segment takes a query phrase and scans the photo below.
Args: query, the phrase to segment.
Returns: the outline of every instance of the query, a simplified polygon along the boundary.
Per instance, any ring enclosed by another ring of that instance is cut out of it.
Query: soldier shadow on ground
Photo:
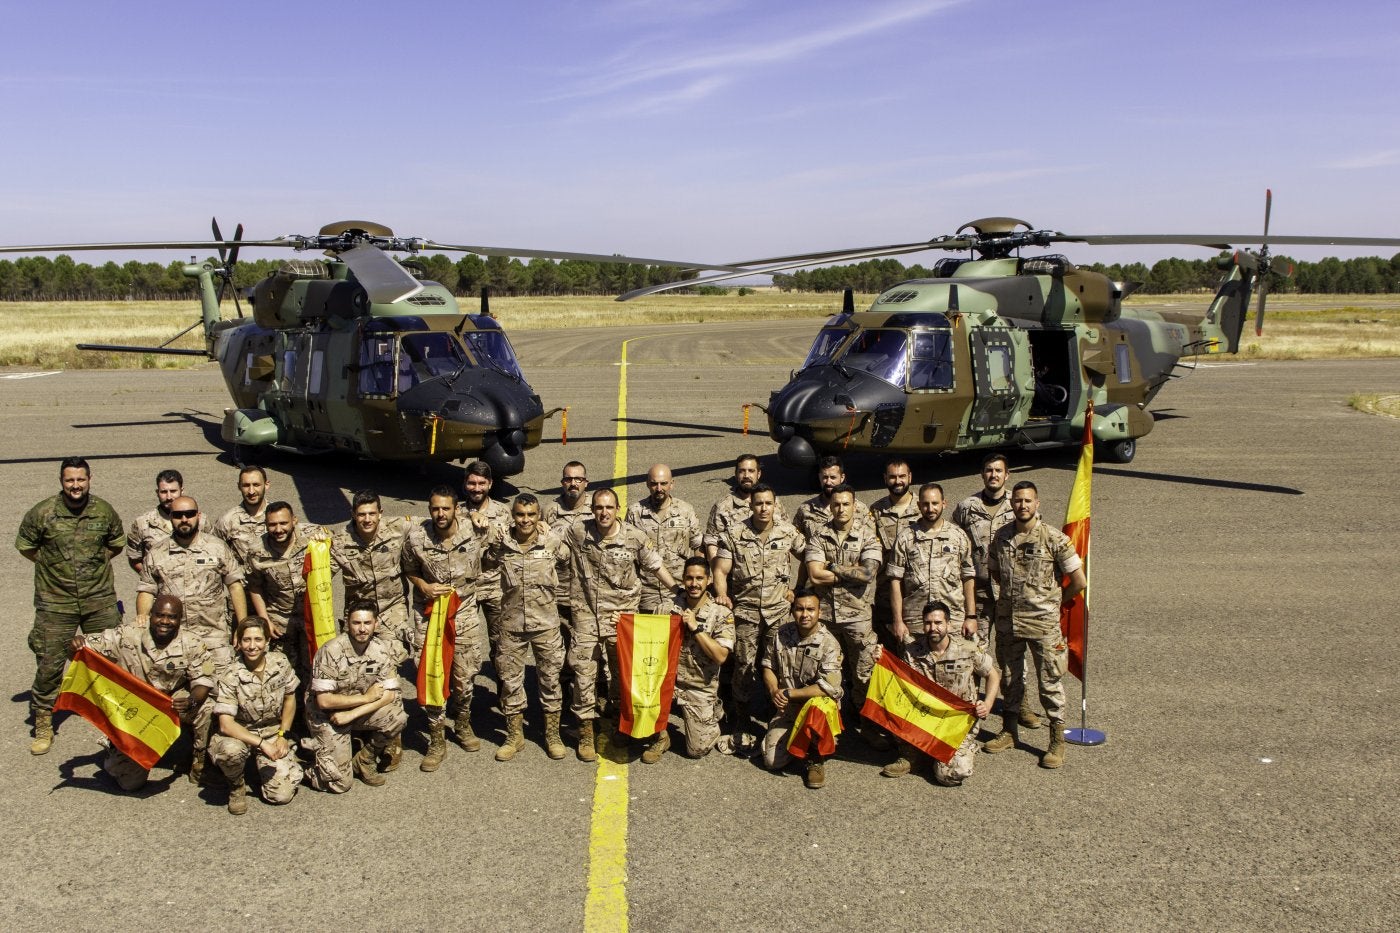
[[[58,768],[61,780],[52,788],[51,793],[64,789],[73,789],[100,792],[112,797],[130,797],[138,799],[145,799],[167,791],[183,776],[173,770],[161,777],[151,779],[139,788],[131,791],[122,790],[113,779],[106,774],[101,763],[106,750],[100,749],[94,752],[70,758],[62,762]],[[78,769],[90,766],[95,770],[91,776],[78,774]],[[163,758],[157,765],[162,766],[167,759]]]

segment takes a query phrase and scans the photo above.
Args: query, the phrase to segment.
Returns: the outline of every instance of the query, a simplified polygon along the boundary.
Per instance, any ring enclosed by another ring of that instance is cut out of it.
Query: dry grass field
[[[77,351],[73,345],[80,342],[157,345],[195,321],[199,308],[194,300],[137,302],[0,303],[0,365],[58,369],[81,368],[175,368],[193,365],[197,358]],[[815,323],[840,309],[838,294],[786,293],[761,288],[748,295],[701,296],[661,295],[621,304],[608,297],[492,298],[492,309],[509,331],[609,325],[811,318]],[[1276,296],[1270,297],[1266,333],[1261,339],[1253,336],[1252,326],[1246,329],[1241,359],[1295,359],[1400,357],[1400,295]],[[1205,310],[1209,295],[1154,295],[1129,298],[1128,307]],[[172,345],[183,348],[200,348],[202,343],[197,330]],[[857,296],[857,307],[867,307],[874,296]],[[794,347],[794,357],[806,350]]]

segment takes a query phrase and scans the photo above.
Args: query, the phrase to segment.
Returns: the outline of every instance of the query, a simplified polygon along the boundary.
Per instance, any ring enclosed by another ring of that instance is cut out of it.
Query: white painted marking
[[[6,374],[2,378],[16,380],[40,377],[54,375],[61,373],[63,371],[37,371],[35,372],[26,372]]]

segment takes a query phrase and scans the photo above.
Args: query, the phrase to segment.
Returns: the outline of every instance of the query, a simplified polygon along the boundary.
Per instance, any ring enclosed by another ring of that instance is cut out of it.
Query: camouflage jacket
[[[16,538],[16,548],[22,551],[34,550],[34,605],[38,610],[61,613],[88,613],[113,606],[116,601],[114,578],[110,562],[111,551],[124,546],[125,536],[121,521],[114,509],[102,499],[90,495],[81,510],[75,513],[68,508],[61,493],[33,506],[23,517]]]

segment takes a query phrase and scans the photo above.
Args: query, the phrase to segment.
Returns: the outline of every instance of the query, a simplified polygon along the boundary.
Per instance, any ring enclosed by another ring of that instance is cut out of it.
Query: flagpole
[[[1090,626],[1090,589],[1089,584],[1091,570],[1092,536],[1086,543],[1083,562],[1086,584],[1082,597],[1084,601],[1083,612],[1083,651],[1081,661],[1081,721],[1079,729],[1071,728],[1064,730],[1065,740],[1071,744],[1082,746],[1098,746],[1106,743],[1107,737],[1103,731],[1087,728],[1087,690]],[[1090,399],[1086,412],[1086,423],[1092,417],[1092,399]]]

